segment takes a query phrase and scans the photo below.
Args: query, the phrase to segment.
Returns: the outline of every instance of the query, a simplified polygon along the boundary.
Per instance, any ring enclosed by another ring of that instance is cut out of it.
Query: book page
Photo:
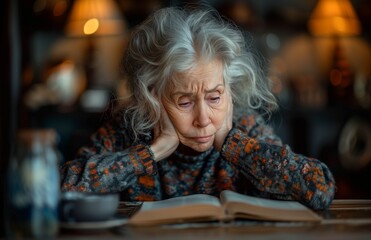
[[[177,197],[173,198],[159,201],[147,202],[143,202],[141,209],[141,211],[154,210],[166,208],[170,208],[183,206],[204,204],[207,205],[219,206],[221,205],[219,199],[213,196],[208,195],[204,194],[194,194],[196,195],[192,195]]]
[[[275,200],[256,197],[249,196],[233,192],[228,190],[221,193],[221,199],[228,215],[234,216],[238,218],[243,218],[264,220],[283,221],[314,221],[316,222],[321,221],[321,217],[310,209],[300,203],[295,201]]]
[[[224,214],[224,210],[221,206],[219,199],[216,197],[203,194],[196,194],[194,195],[184,196],[163,200],[148,202],[143,202],[142,206],[139,211],[134,214],[129,220],[129,224],[136,225],[150,225],[155,224],[178,223],[201,221],[218,221]]]
[[[274,200],[255,197],[241,194],[232,191],[226,190],[221,193],[221,201],[224,202],[238,202],[247,203],[250,205],[255,205],[253,206],[268,208],[286,210],[302,210],[307,208],[303,205],[295,201],[288,201]]]

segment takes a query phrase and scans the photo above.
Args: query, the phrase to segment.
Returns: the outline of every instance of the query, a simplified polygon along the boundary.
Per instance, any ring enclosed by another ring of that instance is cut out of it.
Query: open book
[[[147,202],[143,202],[142,207],[129,220],[129,224],[136,225],[145,225],[164,224],[203,221],[231,221],[238,218],[255,220],[274,221],[321,221],[322,218],[310,209],[296,201],[283,201],[266,199],[243,195],[229,190],[226,190],[221,193],[220,198],[204,194],[198,194],[168,199],[159,201]]]

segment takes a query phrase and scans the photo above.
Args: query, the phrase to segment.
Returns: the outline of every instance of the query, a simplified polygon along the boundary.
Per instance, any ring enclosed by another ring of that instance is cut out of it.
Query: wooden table
[[[226,239],[230,240],[237,239],[296,239],[302,240],[311,239],[334,239],[338,240],[347,239],[353,240],[358,239],[371,239],[371,200],[335,200],[328,210],[317,212],[325,219],[320,223],[280,222],[235,221],[235,222],[226,224],[218,223],[202,223],[182,224],[168,225],[152,227],[135,227],[121,226],[113,228],[97,230],[72,230],[62,229],[57,239],[135,239],[144,240],[149,239],[154,240],[158,239],[163,240],[203,239],[204,240],[211,239],[215,240],[222,239]]]

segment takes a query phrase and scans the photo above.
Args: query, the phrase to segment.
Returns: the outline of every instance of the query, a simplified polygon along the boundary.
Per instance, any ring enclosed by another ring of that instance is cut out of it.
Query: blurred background
[[[246,34],[247,41],[264,60],[261,64],[272,82],[273,91],[279,100],[280,110],[269,120],[285,143],[289,144],[295,152],[319,159],[326,163],[334,173],[337,183],[336,198],[371,198],[371,53],[371,1],[366,0],[198,0],[12,0],[1,1],[1,89],[1,154],[0,158],[1,175],[4,175],[14,143],[15,132],[22,128],[54,128],[59,136],[58,146],[64,160],[71,159],[79,147],[87,142],[90,134],[108,118],[115,99],[125,96],[125,86],[120,71],[121,60],[130,34],[134,27],[154,11],[162,7],[174,6],[204,8],[213,7],[225,17],[234,21]]]

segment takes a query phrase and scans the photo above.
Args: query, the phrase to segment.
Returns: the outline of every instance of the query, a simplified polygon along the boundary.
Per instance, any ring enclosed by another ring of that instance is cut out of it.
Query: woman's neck
[[[199,152],[187,146],[182,144],[183,143],[180,143],[176,151],[179,153],[184,154],[182,155],[192,156],[196,156],[202,154],[202,152]]]

